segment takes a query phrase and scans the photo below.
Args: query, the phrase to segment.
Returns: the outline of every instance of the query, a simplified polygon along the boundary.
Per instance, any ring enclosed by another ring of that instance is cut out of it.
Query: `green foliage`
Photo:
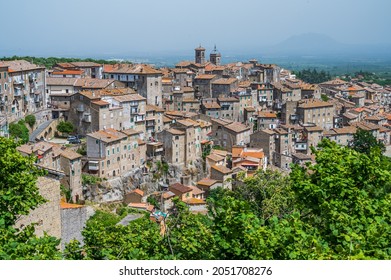
[[[33,115],[27,115],[25,118],[25,122],[32,128],[33,128],[36,122],[36,117]]]
[[[0,138],[0,152],[1,156],[0,161],[0,211],[3,222],[7,227],[13,225],[19,216],[28,214],[30,210],[35,208],[40,204],[46,202],[40,195],[36,184],[38,176],[43,174],[43,172],[37,169],[34,164],[35,162],[35,157],[23,157],[16,149],[17,145],[13,140],[1,137]]]
[[[57,125],[57,129],[59,132],[68,134],[74,131],[75,129],[72,123],[67,121],[62,121]]]
[[[364,153],[368,155],[373,151],[377,150],[384,154],[385,150],[385,145],[381,142],[376,139],[370,131],[368,131],[358,128],[356,132],[353,136],[353,140],[351,144],[350,145],[353,149],[361,153]]]
[[[206,144],[203,149],[202,153],[202,157],[205,162],[207,156],[210,155],[211,149],[211,144]]]
[[[328,81],[329,79],[330,81],[332,77],[331,77],[330,73],[327,73],[323,70],[319,72],[315,69],[312,69],[312,70],[310,68],[299,71],[295,72],[295,73],[297,77],[305,82],[313,84],[316,84]]]
[[[162,246],[163,238],[159,233],[159,226],[145,217],[133,221],[127,226],[117,225],[119,218],[112,214],[97,212],[92,219],[88,221],[87,225],[83,233],[85,245],[81,248],[73,244],[69,245],[77,248],[77,251],[82,251],[84,255],[69,253],[66,257],[72,259],[121,259],[125,260],[140,259],[164,259],[168,252]],[[66,252],[73,252],[68,247]]]
[[[329,98],[326,94],[321,94],[321,99],[326,102],[330,99]]]
[[[190,213],[186,205],[177,198],[173,198],[174,208],[173,214],[167,220],[167,228],[165,237],[165,249],[170,251],[173,258],[176,259],[186,260],[201,259],[215,259],[216,249],[214,235],[211,225],[210,219],[200,214],[197,215]]]
[[[374,83],[378,84],[382,86],[391,85],[391,77],[388,72],[384,73],[385,72],[375,73],[361,70],[355,73],[354,72],[354,77],[360,80],[361,81],[369,83]]]
[[[21,230],[14,229],[14,225],[16,221],[20,216],[29,214],[30,210],[34,209],[46,201],[39,193],[37,185],[37,177],[45,173],[34,166],[35,158],[22,156],[16,149],[17,145],[13,140],[1,137],[0,138],[0,214],[0,259],[8,259],[12,260],[21,259],[58,259],[61,257],[57,248],[60,241],[45,234],[43,237],[39,238],[34,235],[34,225],[30,225]]]
[[[9,129],[10,135],[14,138],[19,140],[23,143],[27,143],[29,140],[29,131],[25,124],[26,123],[22,120],[20,120],[20,121],[16,123],[12,123],[9,125]]]
[[[20,231],[18,231],[11,226],[7,227],[0,224],[0,260],[58,260],[62,258],[60,251],[57,248],[60,243],[60,240],[45,234],[40,238],[36,237],[34,233],[34,225],[30,225]]]
[[[152,205],[156,208],[160,208],[159,203],[156,198],[157,197],[152,196],[148,196],[147,201],[148,203]]]
[[[317,229],[317,230],[332,252],[332,258],[343,259],[386,259],[390,258],[391,241],[389,237],[391,233],[390,221],[391,199],[390,193],[391,189],[391,174],[390,170],[381,165],[381,157],[378,153],[365,154],[359,153],[347,147],[340,147],[335,143],[324,139],[319,146],[320,150],[314,151],[316,158],[316,164],[307,168],[295,167],[291,173],[292,187],[295,193],[297,205],[301,212],[305,223]]]
[[[80,154],[81,155],[86,156],[87,154],[86,144],[83,144],[82,146],[78,148],[76,152]]]
[[[71,202],[72,204],[71,190],[63,185],[61,184],[60,186],[61,196],[65,198],[66,202]]]
[[[197,215],[189,212],[187,205],[175,198],[174,207],[167,218],[159,224],[149,220],[148,216],[133,221],[127,226],[116,225],[120,218],[117,214],[98,212],[89,220],[83,233],[85,246],[73,242],[66,250],[70,259],[211,259],[375,259],[391,259],[391,172],[390,159],[382,156],[378,149],[371,150],[367,153],[361,153],[348,147],[342,147],[324,138],[317,149],[311,149],[316,158],[315,164],[302,167],[295,165],[288,176],[272,171],[258,171],[252,178],[246,178],[232,190],[219,188],[211,191],[208,198],[208,215]]]
[[[235,196],[243,200],[248,202],[252,210],[257,216],[263,220],[267,220],[274,216],[281,218],[288,214],[293,212],[293,202],[294,194],[292,190],[289,176],[283,176],[280,172],[268,170],[265,171],[259,170],[255,176],[243,179],[244,183],[235,189]]]
[[[169,169],[169,164],[163,161],[156,161],[155,166],[156,166],[156,170],[153,175],[153,177],[155,180],[159,180],[164,177],[165,178],[167,178],[168,173]]]
[[[102,182],[102,179],[96,176],[88,174],[82,174],[82,184],[85,185],[94,185],[99,183]]]

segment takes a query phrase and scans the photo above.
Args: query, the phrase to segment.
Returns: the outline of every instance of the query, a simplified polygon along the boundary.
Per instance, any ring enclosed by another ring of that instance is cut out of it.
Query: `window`
[[[107,160],[107,167],[111,166],[110,165],[110,160]]]
[[[115,154],[115,148],[112,148],[112,153]]]
[[[120,160],[120,157],[117,157],[117,162],[121,161]]]
[[[102,169],[104,167],[104,163],[103,160],[101,166],[102,164]]]
[[[97,138],[96,143],[97,144],[99,144],[99,140]]]
[[[126,144],[125,146],[124,144],[124,150],[128,149],[127,148]]]
[[[120,148],[118,146],[117,148],[117,152],[119,153],[120,152]]]
[[[110,155],[110,151],[108,149],[107,151],[107,155],[109,156]]]

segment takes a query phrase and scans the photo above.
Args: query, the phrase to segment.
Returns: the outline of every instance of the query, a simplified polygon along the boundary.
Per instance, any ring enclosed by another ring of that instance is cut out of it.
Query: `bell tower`
[[[195,63],[204,64],[205,64],[206,60],[205,59],[205,48],[204,48],[200,45],[199,47],[195,48]]]

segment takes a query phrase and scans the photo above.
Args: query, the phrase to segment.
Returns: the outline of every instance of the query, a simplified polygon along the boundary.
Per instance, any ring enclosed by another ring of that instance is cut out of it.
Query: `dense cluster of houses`
[[[310,147],[316,145],[324,138],[328,138],[342,145],[348,145],[358,127],[368,131],[386,145],[390,145],[391,125],[391,86],[383,86],[356,81],[348,82],[338,79],[314,85],[298,80],[291,72],[273,64],[265,64],[255,61],[222,64],[221,55],[215,47],[207,61],[204,47],[200,46],[195,49],[195,61],[181,61],[173,68],[157,69],[147,64],[123,64],[105,65],[89,62],[57,63],[52,69],[46,69],[26,61],[0,61],[0,133],[7,136],[9,123],[19,120],[30,114],[36,115],[40,123],[49,120],[63,120],[71,122],[76,128],[75,133],[86,137],[86,155],[80,155],[70,148],[38,139],[18,148],[25,155],[34,154],[38,156],[38,164],[65,173],[64,184],[70,188],[74,197],[82,198],[81,174],[86,173],[102,178],[109,179],[124,175],[138,168],[146,170],[148,162],[163,161],[181,170],[180,182],[169,181],[164,191],[157,194],[169,208],[172,197],[178,196],[196,211],[201,211],[210,190],[219,186],[231,188],[237,175],[251,176],[259,169],[265,169],[271,166],[289,171],[291,162],[301,164],[313,160]],[[149,194],[136,189],[125,197],[128,202],[146,209],[145,198]],[[199,177],[199,163],[203,164],[203,178]]]

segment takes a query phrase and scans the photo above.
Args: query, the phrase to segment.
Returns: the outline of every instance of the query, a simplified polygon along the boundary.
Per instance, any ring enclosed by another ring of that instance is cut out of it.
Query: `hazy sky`
[[[72,55],[76,54],[109,55],[136,53],[157,53],[169,51],[187,53],[192,53],[194,48],[200,43],[209,50],[216,44],[220,50],[233,51],[243,49],[251,50],[263,45],[277,44],[291,36],[306,33],[319,33],[327,35],[340,42],[352,44],[391,44],[391,0],[385,0],[227,0],[198,0],[194,1],[178,0],[141,0],[137,1],[127,0],[20,0],[3,2],[0,6],[1,11],[0,24],[3,30],[0,38],[0,55],[13,53],[31,55]]]

